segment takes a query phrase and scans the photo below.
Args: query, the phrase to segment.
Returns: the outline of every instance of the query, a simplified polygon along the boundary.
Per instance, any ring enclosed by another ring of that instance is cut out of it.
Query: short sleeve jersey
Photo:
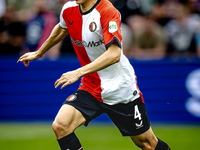
[[[60,26],[63,28],[68,29],[70,36],[72,44],[75,50],[79,60],[82,66],[86,65],[92,62],[105,52],[111,44],[116,44],[122,48],[121,21],[121,16],[119,12],[113,6],[108,0],[98,0],[94,6],[88,11],[83,13],[81,10],[79,5],[77,5],[75,1],[70,1],[65,4],[62,9],[60,16]],[[90,93],[98,100],[109,105],[113,105],[119,103],[126,103],[130,102],[134,100],[140,96],[140,92],[137,86],[136,79],[133,67],[130,64],[127,58],[122,53],[121,55],[120,62],[116,63],[97,72],[86,75],[81,79],[81,83],[79,89],[87,91]]]

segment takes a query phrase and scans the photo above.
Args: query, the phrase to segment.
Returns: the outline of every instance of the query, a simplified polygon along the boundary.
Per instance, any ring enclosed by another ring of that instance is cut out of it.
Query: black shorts
[[[86,120],[85,125],[86,126],[88,125],[90,121],[104,113],[106,113],[113,122],[118,128],[123,136],[133,136],[142,134],[150,128],[150,122],[148,118],[146,109],[145,105],[140,97],[132,102],[127,103],[129,104],[124,104],[108,105],[104,103],[100,102],[93,96],[88,92],[87,91],[77,90],[74,94],[68,97],[64,103],[64,104],[68,104],[74,107],[82,113]]]

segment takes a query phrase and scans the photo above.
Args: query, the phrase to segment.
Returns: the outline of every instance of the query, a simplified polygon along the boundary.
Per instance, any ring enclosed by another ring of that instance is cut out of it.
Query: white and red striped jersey
[[[96,4],[88,11],[83,13],[81,10],[79,5],[77,5],[75,1],[69,1],[64,5],[60,15],[60,26],[63,28],[68,29],[74,49],[82,66],[86,65],[92,62],[105,52],[111,44],[116,44],[122,48],[121,21],[121,17],[119,12],[113,6],[108,0],[98,0]],[[140,92],[137,87],[137,83],[135,74],[133,68],[122,52],[120,62],[114,64],[108,67],[94,73],[86,75],[81,79],[81,84],[79,89],[87,91],[90,93],[100,101],[109,105],[113,105],[119,103],[126,103],[130,102],[134,100],[140,96]]]

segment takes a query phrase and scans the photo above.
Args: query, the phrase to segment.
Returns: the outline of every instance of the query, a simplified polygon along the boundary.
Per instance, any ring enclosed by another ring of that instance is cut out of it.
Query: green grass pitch
[[[23,123],[25,124],[19,123],[0,123],[0,150],[60,150],[53,132],[51,128],[51,123],[47,123],[43,124],[39,123]],[[139,150],[131,141],[128,137],[122,137],[120,133],[114,125],[96,124],[90,124],[87,128],[83,126],[79,128],[75,131],[81,142],[84,149],[85,150]],[[199,150],[200,145],[199,140],[200,142],[200,126],[168,125],[154,125],[153,123],[152,127],[156,136],[165,141],[169,144],[172,150]]]

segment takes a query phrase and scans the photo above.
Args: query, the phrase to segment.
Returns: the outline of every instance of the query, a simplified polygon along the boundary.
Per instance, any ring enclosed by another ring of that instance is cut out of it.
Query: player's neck
[[[98,0],[87,0],[86,2],[80,5],[81,7],[81,9],[83,13],[88,11],[95,5]]]

